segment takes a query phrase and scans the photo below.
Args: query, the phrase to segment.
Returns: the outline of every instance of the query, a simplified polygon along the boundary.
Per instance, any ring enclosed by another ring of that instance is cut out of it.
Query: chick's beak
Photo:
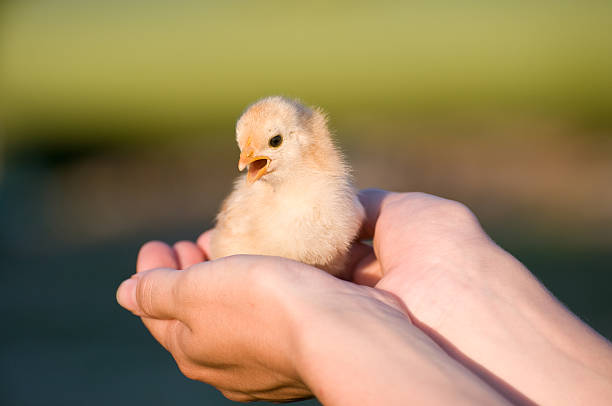
[[[268,156],[254,156],[254,152],[252,149],[248,149],[241,152],[239,161],[238,166],[239,171],[244,170],[248,165],[247,182],[251,184],[266,174],[271,160]]]

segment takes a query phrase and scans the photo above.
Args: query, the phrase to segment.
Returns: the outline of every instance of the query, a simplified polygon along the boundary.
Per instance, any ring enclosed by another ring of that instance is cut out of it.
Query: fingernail
[[[117,291],[116,297],[118,302],[121,306],[134,313],[135,313],[137,309],[136,294],[137,278],[133,277],[122,282]]]

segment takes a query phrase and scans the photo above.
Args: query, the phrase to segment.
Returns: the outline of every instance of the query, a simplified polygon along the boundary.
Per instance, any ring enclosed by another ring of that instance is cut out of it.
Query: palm
[[[490,248],[493,244],[482,230],[473,214],[461,204],[433,196],[419,193],[394,194],[378,190],[367,190],[360,193],[360,198],[366,210],[367,218],[363,228],[362,238],[373,238],[373,250],[359,247],[355,250],[360,259],[353,272],[353,281],[394,293],[403,301],[415,318],[431,326],[437,324],[447,311],[451,310],[475,263],[483,259],[473,253],[485,252],[479,246]]]

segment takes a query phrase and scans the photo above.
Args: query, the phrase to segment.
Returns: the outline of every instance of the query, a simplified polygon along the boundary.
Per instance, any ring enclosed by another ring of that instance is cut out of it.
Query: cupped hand
[[[266,286],[277,271],[278,263],[264,259],[259,261],[247,256],[238,256],[204,263],[204,253],[194,244],[186,241],[178,243],[172,248],[160,242],[151,242],[143,245],[138,258],[138,273],[123,283],[118,290],[117,297],[120,304],[142,318],[144,323],[151,333],[173,356],[182,373],[189,378],[209,383],[218,388],[228,398],[240,401],[263,399],[270,400],[292,400],[312,396],[309,390],[300,380],[290,355],[294,351],[290,316],[284,309],[280,292]]]
[[[122,283],[117,292],[117,299],[121,305],[141,317],[149,331],[173,356],[185,376],[214,385],[229,399],[241,401],[260,400],[287,401],[310,397],[313,393],[303,381],[318,373],[317,368],[307,367],[310,361],[303,359],[303,330],[309,321],[316,320],[320,323],[355,307],[361,311],[367,307],[387,314],[391,311],[401,323],[410,324],[398,301],[388,294],[342,281],[314,268],[284,258],[241,255],[205,262],[209,236],[205,232],[196,244],[184,240],[171,247],[161,242],[150,242],[143,246],[138,257],[136,275]],[[336,345],[338,338],[318,334],[307,345],[319,352],[328,345]],[[308,335],[317,329],[310,325]]]
[[[434,329],[443,328],[443,323],[456,304],[492,262],[498,267],[504,263],[517,262],[492,242],[470,210],[461,203],[422,193],[396,193],[375,189],[360,191],[359,197],[366,211],[366,218],[362,228],[362,239],[373,239],[373,249],[359,243],[355,248],[353,280],[357,283],[389,291],[400,297],[409,309],[417,322]]]
[[[362,238],[373,238],[373,249],[362,244],[356,245],[355,251],[358,261],[353,274],[353,281],[393,293],[403,301],[414,323],[465,365],[515,402],[523,404],[595,404],[612,392],[612,354],[610,345],[560,304],[521,263],[493,242],[487,235],[472,212],[464,204],[421,193],[393,193],[380,190],[364,190],[359,195],[366,212]],[[587,386],[579,382],[591,382]]]

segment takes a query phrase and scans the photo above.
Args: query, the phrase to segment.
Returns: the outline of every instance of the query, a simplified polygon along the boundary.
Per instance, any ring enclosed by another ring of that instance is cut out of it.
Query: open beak
[[[250,185],[256,181],[266,174],[271,160],[268,156],[253,156],[254,152],[251,150],[246,150],[241,153],[240,158],[238,163],[238,167],[239,171],[243,170],[248,166],[247,181]]]

